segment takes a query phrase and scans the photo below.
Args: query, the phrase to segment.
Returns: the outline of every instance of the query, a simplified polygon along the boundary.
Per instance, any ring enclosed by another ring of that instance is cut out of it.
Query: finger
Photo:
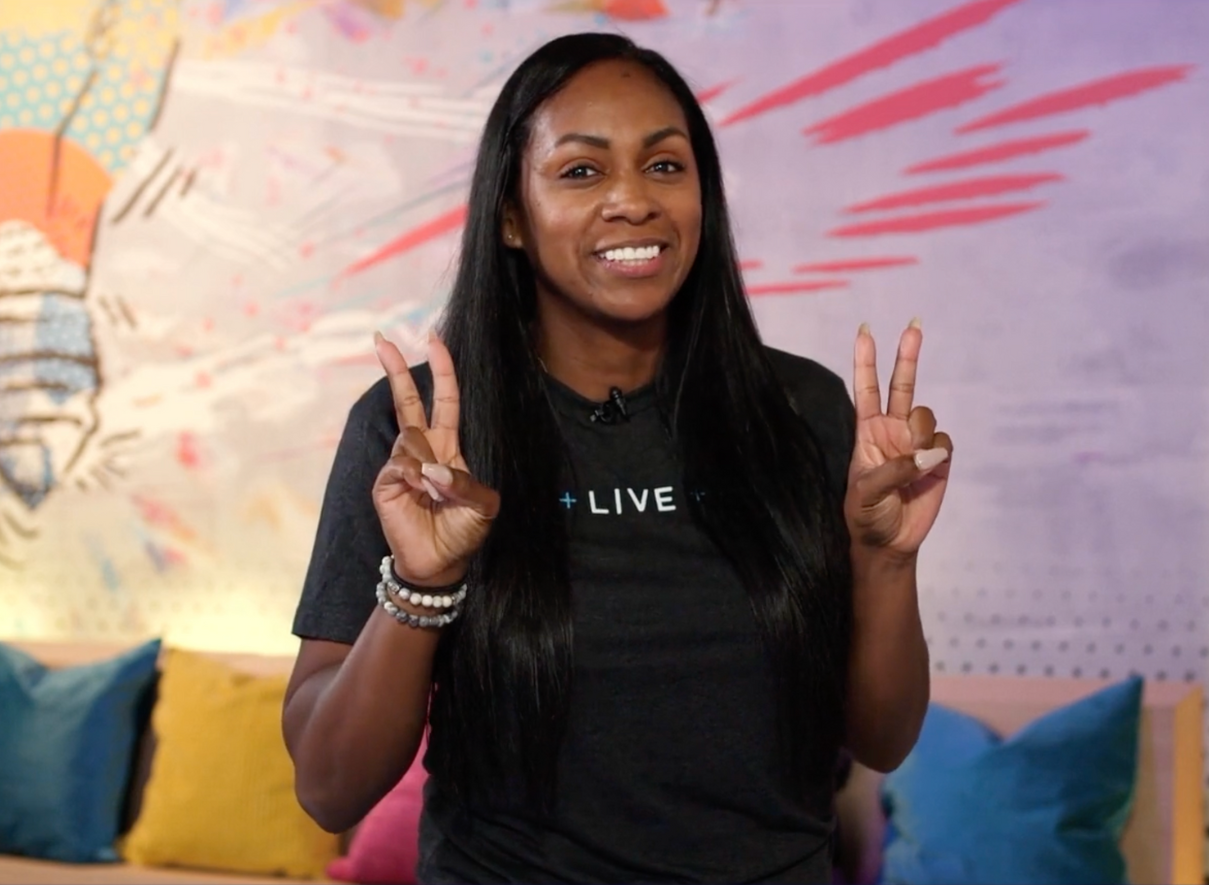
[[[912,449],[917,450],[930,448],[934,446],[934,437],[937,423],[933,411],[926,407],[917,407],[911,410],[907,421],[910,432]]]
[[[887,416],[907,420],[912,408],[916,382],[918,359],[922,343],[922,331],[920,321],[914,318],[901,337],[890,384],[890,390],[887,406]]]
[[[438,459],[423,431],[419,427],[410,426],[404,428],[397,438],[392,454],[402,454],[415,459],[422,463],[436,463]]]
[[[444,502],[445,498],[426,477],[422,477],[422,484],[424,489],[432,499],[438,503]]]
[[[447,501],[470,507],[488,519],[494,519],[499,512],[500,498],[498,492],[481,484],[465,471],[454,469],[444,464],[426,463],[421,466],[421,473]]]
[[[882,414],[881,402],[877,372],[875,343],[867,323],[862,323],[859,328],[854,349],[854,377],[853,381],[856,416],[858,420],[873,418]]]
[[[379,332],[375,332],[374,338],[376,354],[388,377],[395,407],[397,423],[400,429],[410,426],[428,429],[423,404],[405,359],[397,347]]]
[[[948,433],[942,432],[936,432],[933,438],[932,445],[935,448],[942,448],[946,450],[951,457],[953,450],[953,443],[951,438]]]
[[[435,333],[430,333],[429,344],[429,365],[433,375],[433,398],[431,428],[448,434],[455,448],[457,443],[460,406],[459,392],[453,360],[447,348]]]
[[[943,449],[948,453],[948,457],[938,466],[932,470],[928,475],[943,479],[947,479],[952,461],[953,444],[949,435],[943,432],[939,432],[934,435],[932,443],[933,448],[938,449]]]
[[[863,507],[873,506],[891,493],[904,488],[928,476],[938,473],[944,469],[950,456],[950,450],[942,446],[933,447],[891,459],[864,474],[858,481],[858,497]]]
[[[388,487],[396,487],[397,491],[385,497],[394,497],[401,492],[412,490],[425,493],[424,478],[421,471],[421,462],[410,456],[403,454],[395,454],[390,458],[379,472],[376,484],[377,489],[384,489]]]

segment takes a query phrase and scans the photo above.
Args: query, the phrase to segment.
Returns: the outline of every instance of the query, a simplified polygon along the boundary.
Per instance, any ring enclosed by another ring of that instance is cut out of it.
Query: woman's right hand
[[[499,493],[479,483],[469,474],[459,446],[459,393],[452,359],[445,345],[434,335],[430,336],[429,364],[433,379],[432,425],[426,419],[424,406],[404,357],[394,344],[375,334],[375,350],[390,383],[400,433],[373,486],[373,501],[394,560],[394,570],[402,580],[420,586],[448,586],[463,578],[468,558],[481,546],[500,507]]]

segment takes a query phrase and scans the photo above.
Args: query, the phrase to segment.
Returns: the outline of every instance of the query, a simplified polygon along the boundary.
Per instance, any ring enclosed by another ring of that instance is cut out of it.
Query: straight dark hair
[[[662,56],[618,35],[590,33],[555,38],[526,59],[506,82],[487,120],[474,171],[459,267],[441,329],[459,372],[462,446],[472,473],[501,492],[502,508],[487,541],[471,562],[465,614],[443,637],[436,661],[430,722],[441,737],[431,744],[426,764],[455,794],[484,798],[523,787],[529,800],[544,805],[552,799],[572,684],[573,640],[566,515],[557,502],[560,469],[567,459],[531,338],[535,309],[535,278],[523,252],[504,247],[501,230],[504,207],[519,196],[520,167],[534,112],[586,66],[614,59],[641,64],[663,83],[684,110],[699,173],[703,208],[700,247],[693,267],[669,308],[668,341],[656,382],[659,404],[683,465],[686,486],[708,491],[692,508],[693,517],[734,567],[744,583],[777,679],[779,743],[787,777],[805,794],[829,782],[843,733],[851,611],[849,551],[840,502],[811,429],[791,405],[763,346],[740,279],[717,149],[705,117],[688,84]]]

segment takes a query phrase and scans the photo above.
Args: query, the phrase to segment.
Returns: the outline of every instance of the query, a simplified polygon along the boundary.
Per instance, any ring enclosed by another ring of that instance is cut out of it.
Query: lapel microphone
[[[618,420],[629,421],[629,415],[625,399],[621,389],[612,386],[609,393],[609,399],[595,406],[590,417],[592,422],[607,425],[614,425]]]

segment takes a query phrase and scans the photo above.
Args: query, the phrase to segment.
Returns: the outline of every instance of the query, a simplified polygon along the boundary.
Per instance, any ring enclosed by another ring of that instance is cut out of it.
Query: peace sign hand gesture
[[[452,357],[436,335],[430,336],[429,364],[433,378],[433,399],[430,425],[406,360],[394,344],[375,334],[375,350],[390,382],[400,433],[372,488],[373,500],[400,579],[418,586],[444,586],[458,582],[465,573],[467,559],[481,546],[500,507],[499,494],[471,478],[459,446],[459,394]]]
[[[913,406],[918,359],[923,339],[919,322],[914,320],[901,336],[886,407],[883,413],[877,370],[875,343],[867,325],[862,325],[856,339],[854,358],[854,394],[856,410],[856,438],[844,508],[853,544],[910,559],[915,555],[938,515],[948,481],[952,443],[949,434],[936,432],[936,419],[930,408]]]

